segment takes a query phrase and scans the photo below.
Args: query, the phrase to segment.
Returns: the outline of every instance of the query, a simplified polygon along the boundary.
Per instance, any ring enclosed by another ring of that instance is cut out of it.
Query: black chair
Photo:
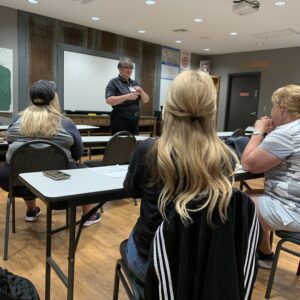
[[[231,136],[234,137],[244,136],[245,134],[244,130],[240,128],[239,128],[235,130],[234,130]]]
[[[7,150],[6,147],[3,147],[3,150],[2,147],[0,147],[0,161],[5,161],[5,157],[6,151]],[[3,143],[3,136],[5,133],[5,131],[1,131],[0,134],[0,143]],[[1,123],[0,121],[0,125],[4,125]]]
[[[243,152],[247,145],[249,141],[249,137],[243,136],[236,136],[232,135],[224,140],[225,144],[231,148],[236,154],[238,156],[239,160],[241,160]],[[249,190],[251,190],[251,188],[246,181],[242,180],[240,182],[240,190],[243,190],[244,186]]]
[[[119,293],[119,282],[121,281],[122,284],[129,299],[134,300],[139,300],[144,298],[143,291],[143,287],[144,283],[141,282],[131,271],[128,266],[125,253],[126,249],[126,245],[128,240],[124,240],[120,245],[120,249],[121,259],[117,260],[115,270],[115,274],[113,294],[113,300],[117,300]]]
[[[268,299],[270,298],[272,288],[279,257],[281,249],[282,250],[298,257],[300,257],[300,249],[297,251],[291,249],[285,246],[283,246],[284,243],[289,242],[300,246],[300,233],[291,232],[285,231],[275,231],[275,234],[280,238],[281,238],[277,244],[273,263],[268,282],[265,298]],[[300,261],[299,261],[297,270],[296,275],[300,277]]]
[[[249,141],[249,137],[243,136],[231,136],[227,138],[226,138],[224,142],[230,147],[234,150],[240,160],[242,157],[243,152],[247,145]]]
[[[136,141],[135,136],[131,133],[127,131],[122,131],[115,134],[108,142],[106,146],[102,160],[90,160],[85,162],[84,165],[88,167],[94,167],[114,165],[119,164],[119,165],[124,164],[128,164],[130,160],[131,155],[136,145]],[[134,199],[134,204],[137,205],[136,199]],[[101,207],[101,212],[103,212],[103,207]]]
[[[35,197],[24,185],[19,179],[18,176],[20,173],[24,173],[58,169],[69,169],[69,161],[65,152],[56,144],[52,142],[44,140],[36,140],[23,143],[13,154],[9,163],[9,191],[7,200],[5,233],[4,248],[4,257],[5,261],[8,257],[9,226],[10,220],[10,207],[12,207],[12,232],[15,233],[15,197],[22,197],[34,199]],[[67,207],[62,207],[60,208],[64,209]]]
[[[111,138],[108,142],[106,146],[102,160],[90,160],[85,162],[84,165],[91,167],[107,166],[111,165],[122,164],[128,164],[130,159],[131,154],[136,146],[136,140],[133,134],[127,131],[122,131],[117,133],[113,136]]]

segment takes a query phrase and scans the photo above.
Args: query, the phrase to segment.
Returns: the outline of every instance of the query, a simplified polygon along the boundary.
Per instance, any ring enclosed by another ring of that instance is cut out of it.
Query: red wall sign
[[[243,97],[249,97],[249,92],[240,92],[240,96]]]

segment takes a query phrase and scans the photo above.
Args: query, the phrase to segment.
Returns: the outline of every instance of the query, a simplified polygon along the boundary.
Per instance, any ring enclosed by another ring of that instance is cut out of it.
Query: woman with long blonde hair
[[[202,72],[190,71],[179,75],[175,80],[166,98],[163,114],[163,125],[161,137],[157,140],[157,167],[158,177],[164,179],[164,185],[159,200],[159,207],[163,214],[167,205],[172,201],[183,222],[188,222],[190,218],[187,205],[192,199],[207,199],[196,210],[208,207],[208,222],[211,223],[211,216],[215,206],[218,210],[222,219],[226,220],[226,211],[232,192],[232,178],[235,167],[233,161],[236,157],[217,136],[216,127],[216,92],[211,78]]]
[[[238,191],[233,191],[232,185],[237,159],[235,154],[218,138],[216,130],[216,91],[210,76],[203,72],[197,71],[186,71],[179,74],[174,80],[166,97],[163,112],[163,122],[161,136],[155,141],[151,139],[139,144],[134,152],[124,184],[130,194],[142,198],[140,216],[129,238],[126,248],[126,258],[131,271],[144,283],[148,269],[147,286],[155,276],[154,282],[157,283],[158,269],[151,273],[153,267],[153,257],[150,253],[150,247],[153,237],[157,238],[160,231],[159,244],[165,247],[160,255],[155,255],[158,265],[163,252],[167,256],[166,248],[170,248],[177,252],[172,256],[179,261],[183,255],[191,258],[191,264],[186,263],[184,269],[197,264],[196,252],[199,247],[198,243],[206,243],[205,239],[198,241],[196,235],[193,241],[195,248],[191,247],[189,239],[182,244],[182,239],[191,235],[191,231],[202,237],[211,237],[218,234],[218,229],[229,225],[235,216],[232,211],[238,200],[247,212],[251,213],[255,231],[259,228],[253,204],[247,196]],[[173,280],[177,284],[189,284],[181,281],[186,277],[196,276],[191,269],[176,270]],[[146,290],[147,298],[157,299],[155,292],[158,285],[157,284]],[[254,253],[256,248],[257,238],[251,253],[251,269],[255,264]],[[207,244],[207,249],[203,249],[204,259],[209,259],[209,252],[213,250]],[[185,295],[185,299],[203,299],[192,295]],[[165,232],[172,232],[176,237],[164,237]],[[199,272],[207,272],[201,269],[207,264],[199,264]],[[180,274],[184,274],[181,280],[174,278]],[[158,251],[155,245],[153,251]],[[254,280],[249,280],[251,286]],[[247,239],[246,234],[242,243]],[[174,240],[179,241],[173,245]],[[167,270],[167,274],[173,271]],[[163,279],[165,283],[169,280]]]
[[[6,154],[6,162],[0,167],[0,187],[8,192],[9,186],[9,162],[12,155],[16,149],[26,142],[36,139],[42,139],[51,141],[55,143],[63,149],[69,158],[69,168],[76,168],[81,167],[77,162],[83,153],[83,146],[80,134],[75,125],[70,119],[63,116],[60,112],[59,98],[55,90],[55,83],[50,81],[41,80],[32,85],[30,92],[30,98],[32,103],[23,111],[16,115],[12,120],[11,124],[8,129],[6,138],[9,144],[8,150]],[[35,222],[40,214],[40,208],[36,206],[36,200],[32,196],[24,198],[27,209],[25,220],[29,222]],[[101,217],[100,213],[95,213],[91,218],[84,223],[86,227],[100,221]],[[82,207],[84,216],[92,209],[93,205],[85,205]],[[21,193],[26,195],[26,189]]]

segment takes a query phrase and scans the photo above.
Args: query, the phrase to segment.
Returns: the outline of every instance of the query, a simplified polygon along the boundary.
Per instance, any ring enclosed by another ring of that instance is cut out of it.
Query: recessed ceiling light
[[[263,45],[263,42],[256,42],[256,45],[260,46]]]
[[[208,48],[203,49],[204,51],[208,52],[212,49]]]
[[[27,0],[28,3],[33,4],[38,4],[38,0]]]
[[[155,5],[156,4],[155,0],[146,0],[145,3],[147,5]]]
[[[95,21],[99,21],[100,19],[100,17],[94,16],[95,17],[91,17],[91,20]]]
[[[239,34],[236,32],[230,32],[229,35],[233,36],[237,36]]]
[[[278,7],[281,7],[287,5],[287,2],[285,1],[278,1],[274,2],[274,5]]]
[[[144,34],[145,32],[146,34],[146,31],[142,29],[137,31],[139,32],[138,33]]]
[[[174,41],[179,44],[182,43],[182,42],[183,41],[179,40]]]
[[[194,21],[196,23],[201,23],[205,20],[202,18],[195,18]]]

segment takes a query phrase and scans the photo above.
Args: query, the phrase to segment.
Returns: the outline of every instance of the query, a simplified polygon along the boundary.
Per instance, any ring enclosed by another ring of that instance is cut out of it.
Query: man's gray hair
[[[130,66],[133,70],[134,64],[133,66],[133,61],[130,59],[126,57],[121,57],[123,58],[120,58],[118,65],[118,69],[119,69],[125,66]]]

